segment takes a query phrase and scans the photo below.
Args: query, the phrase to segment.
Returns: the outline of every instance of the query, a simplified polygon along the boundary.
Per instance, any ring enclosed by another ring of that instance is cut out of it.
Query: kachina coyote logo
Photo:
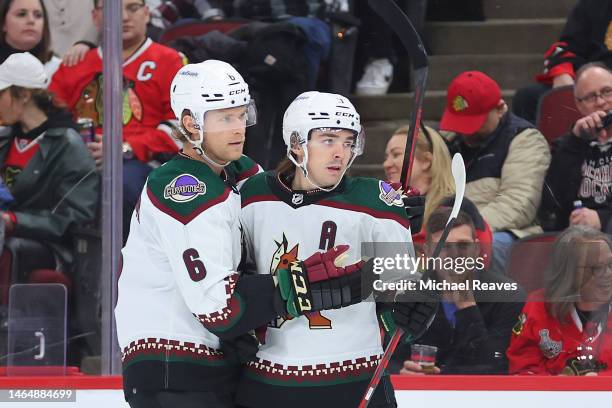
[[[275,241],[277,248],[272,257],[270,268],[270,274],[275,275],[278,270],[289,268],[290,263],[300,260],[298,259],[299,243],[289,249],[288,241],[284,233],[283,234],[281,242]],[[325,317],[319,312],[313,312],[305,315],[309,323],[309,328],[313,330],[322,329],[332,329],[331,321]],[[270,323],[270,327],[279,328],[288,320],[292,320],[292,317],[289,316],[285,317],[279,317]]]
[[[182,174],[171,181],[164,189],[164,198],[178,203],[191,201],[199,195],[202,195],[206,193],[206,185],[195,177],[188,174]]]

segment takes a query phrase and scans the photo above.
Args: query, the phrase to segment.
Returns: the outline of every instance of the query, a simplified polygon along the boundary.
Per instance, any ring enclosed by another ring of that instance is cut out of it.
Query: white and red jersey
[[[242,207],[241,218],[249,256],[256,264],[258,273],[273,274],[280,268],[296,260],[302,260],[317,252],[323,252],[337,245],[350,245],[345,264],[357,262],[363,257],[366,243],[390,243],[399,244],[406,254],[412,254],[411,237],[409,223],[401,200],[386,200],[390,185],[378,180],[346,177],[334,191],[327,193],[289,190],[274,171],[248,178],[241,190]],[[383,352],[375,301],[364,302],[340,309],[318,312],[292,319],[280,318],[269,324],[265,336],[265,343],[260,347],[256,361],[249,363],[238,391],[238,404],[247,407],[307,407],[316,401],[323,406],[357,406]]]
[[[237,368],[227,361],[220,349],[219,335],[230,331],[248,317],[247,305],[235,292],[240,280],[238,268],[242,253],[239,217],[240,197],[237,189],[225,182],[204,163],[179,155],[151,172],[132,217],[129,237],[122,253],[122,271],[118,281],[118,300],[115,309],[118,341],[122,351],[124,389],[129,393],[134,389],[204,390],[209,391],[220,387],[231,388]],[[261,170],[257,164],[245,156],[231,164],[224,170],[239,182]]]
[[[123,63],[123,140],[130,144],[136,157],[142,161],[149,161],[154,153],[178,152],[177,142],[171,136],[171,123],[176,119],[170,105],[170,85],[176,73],[185,62],[177,51],[154,42],[147,38],[140,48]],[[103,125],[103,72],[102,49],[99,47],[88,52],[82,62],[72,67],[62,65],[52,78],[49,89],[68,105],[75,118],[92,118],[96,127]]]

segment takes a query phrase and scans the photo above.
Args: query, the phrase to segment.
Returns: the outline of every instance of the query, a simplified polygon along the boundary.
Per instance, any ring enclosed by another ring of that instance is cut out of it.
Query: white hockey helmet
[[[171,107],[176,117],[180,121],[185,110],[190,111],[191,115],[199,130],[199,139],[195,141],[187,138],[196,148],[199,154],[203,154],[202,145],[204,138],[204,122],[207,111],[244,106],[248,106],[244,126],[253,126],[256,122],[256,112],[254,102],[250,96],[248,85],[237,71],[228,63],[217,60],[207,60],[201,63],[184,65],[177,73],[172,81],[170,93]]]
[[[352,156],[347,166],[347,170],[356,157],[363,153],[365,138],[365,134],[360,122],[360,117],[352,103],[343,95],[313,91],[309,91],[301,94],[292,102],[285,112],[283,120],[283,138],[287,148],[287,156],[297,167],[301,168],[308,179],[308,172],[307,168],[308,156],[307,144],[313,130],[322,129],[343,129],[351,131],[355,134],[355,143],[351,150]],[[298,164],[290,149],[296,145],[301,145],[304,151],[304,160]],[[337,186],[328,189],[317,187],[323,190],[331,190]],[[309,181],[316,186],[310,178]]]

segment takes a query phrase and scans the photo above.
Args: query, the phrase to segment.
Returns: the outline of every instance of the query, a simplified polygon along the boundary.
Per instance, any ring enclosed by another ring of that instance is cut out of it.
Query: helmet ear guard
[[[300,137],[298,132],[297,131],[293,131],[290,137],[290,149],[296,149],[300,148],[303,143],[300,142]]]

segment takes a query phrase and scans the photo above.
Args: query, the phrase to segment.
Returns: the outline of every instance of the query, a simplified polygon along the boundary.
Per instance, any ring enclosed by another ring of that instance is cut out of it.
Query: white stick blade
[[[464,198],[466,178],[466,174],[464,162],[462,157],[460,153],[455,153],[452,160],[452,164],[451,168],[456,190],[455,198],[454,203],[449,220],[453,218],[457,217],[459,211]]]

